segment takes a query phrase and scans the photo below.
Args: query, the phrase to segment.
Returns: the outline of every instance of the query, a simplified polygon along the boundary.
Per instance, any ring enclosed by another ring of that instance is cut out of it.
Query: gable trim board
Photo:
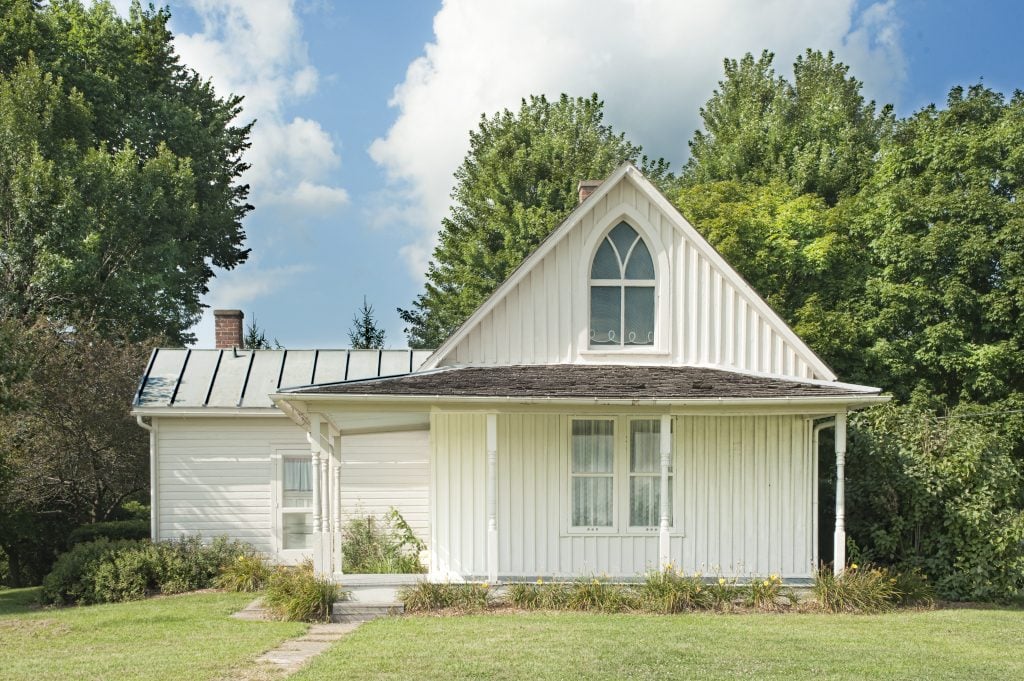
[[[692,248],[740,297],[742,302],[782,340],[813,373],[812,378],[835,381],[836,375],[788,326],[760,296],[685,219],[671,204],[631,163],[621,165],[590,197],[578,205],[558,227],[554,229],[491,295],[423,364],[421,369],[426,370],[458,362],[453,354],[495,311],[498,306],[537,269],[539,264],[552,254],[573,230],[614,191],[626,183],[654,205],[661,214]],[[644,218],[630,205],[619,202],[608,207],[608,213],[600,219],[601,230],[593,227],[585,240],[590,250],[582,249],[588,266],[593,249],[606,230],[615,224],[618,217],[627,214],[633,219],[629,222],[648,239],[653,238]],[[673,280],[658,282],[659,316],[663,321],[670,318],[663,308],[671,309],[681,292],[676,290],[677,282]],[[578,354],[584,362],[620,354],[591,350],[586,346],[584,324],[574,323],[574,331],[581,333]],[[670,349],[663,344],[659,349],[630,349],[629,355],[654,361],[671,356]],[[566,282],[571,286],[585,285],[586,277]],[[672,268],[678,270],[681,263],[677,261]],[[577,314],[589,314],[589,307]],[[680,258],[681,254],[675,253],[672,258]]]

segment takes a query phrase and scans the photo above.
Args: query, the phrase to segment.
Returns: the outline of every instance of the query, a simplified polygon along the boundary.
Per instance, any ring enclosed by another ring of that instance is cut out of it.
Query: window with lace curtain
[[[653,260],[649,248],[634,228],[625,222],[619,222],[604,238],[595,253],[590,272],[590,348],[609,348],[654,345],[655,321],[655,273]]]

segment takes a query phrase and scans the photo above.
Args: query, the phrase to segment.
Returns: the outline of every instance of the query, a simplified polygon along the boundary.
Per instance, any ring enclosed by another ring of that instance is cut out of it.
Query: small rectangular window
[[[656,527],[660,525],[660,419],[645,419],[630,421],[629,512],[631,527]],[[673,469],[670,463],[669,472],[669,513],[672,517],[672,475]]]
[[[572,525],[576,527],[612,527],[614,514],[614,422],[610,420],[573,420],[572,428],[571,484]]]
[[[281,547],[286,550],[301,550],[311,548],[313,531],[312,514],[312,463],[310,455],[286,456],[282,459],[281,497],[280,506]]]

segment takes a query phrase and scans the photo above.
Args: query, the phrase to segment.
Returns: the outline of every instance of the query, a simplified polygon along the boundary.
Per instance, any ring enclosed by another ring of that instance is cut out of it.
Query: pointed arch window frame
[[[593,249],[589,263],[587,280],[588,320],[587,346],[590,351],[611,352],[646,350],[655,349],[659,344],[657,265],[649,244],[640,230],[626,218],[615,221],[602,235]],[[609,289],[617,287],[619,298],[618,304],[619,310],[618,342],[596,342],[594,326],[594,293],[597,288]],[[650,328],[646,342],[627,342],[627,309],[631,304],[642,304],[649,309]],[[594,276],[599,257],[607,244],[615,257],[619,276],[614,278]],[[634,263],[633,257],[638,254],[637,247],[642,245],[646,262],[641,264],[645,271],[640,274],[650,273],[650,278],[630,278],[629,272]],[[634,235],[624,254],[612,234],[622,226],[627,227]],[[630,289],[650,292],[650,299],[637,301],[627,294]]]

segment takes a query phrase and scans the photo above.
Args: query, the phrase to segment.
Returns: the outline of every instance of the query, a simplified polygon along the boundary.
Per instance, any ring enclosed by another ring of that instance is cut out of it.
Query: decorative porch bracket
[[[662,414],[660,426],[660,494],[659,511],[660,515],[659,538],[659,563],[663,569],[671,562],[671,551],[670,536],[671,520],[669,482],[669,478],[672,459],[672,447],[671,416]]]
[[[835,415],[835,455],[836,459],[835,520],[833,566],[835,575],[840,575],[844,571],[846,563],[845,501],[845,465],[847,422],[847,415],[845,411]]]
[[[486,414],[486,468],[487,490],[487,536],[486,540],[487,552],[487,569],[488,581],[493,584],[498,580],[498,558],[497,499],[497,414]]]

